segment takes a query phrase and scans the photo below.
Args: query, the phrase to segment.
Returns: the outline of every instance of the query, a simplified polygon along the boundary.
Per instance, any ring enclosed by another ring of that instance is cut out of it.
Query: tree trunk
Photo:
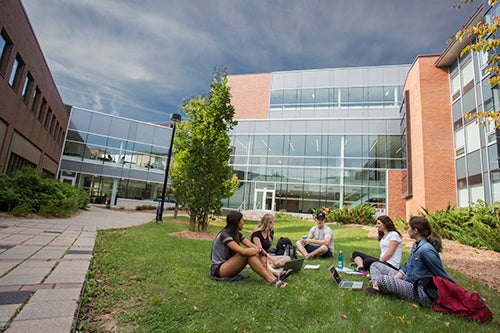
[[[176,220],[178,215],[179,206],[177,202],[175,204],[173,219]]]
[[[190,215],[189,226],[189,230],[191,231],[195,231],[196,221],[196,213],[192,210],[190,210]]]

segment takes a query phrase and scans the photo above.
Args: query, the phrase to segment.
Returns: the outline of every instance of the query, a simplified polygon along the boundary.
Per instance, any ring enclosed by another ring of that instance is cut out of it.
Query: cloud
[[[473,5],[464,6],[460,11],[450,9],[453,2],[429,0],[411,1],[370,1],[284,0],[262,1],[232,0],[144,0],[140,1],[130,0],[22,0],[65,103],[147,121],[168,120],[168,114],[176,111],[186,98],[208,92],[214,68],[226,66],[230,74],[259,73],[284,70],[411,63],[418,54],[440,53],[446,46],[446,39],[454,34],[465,22],[474,9]]]

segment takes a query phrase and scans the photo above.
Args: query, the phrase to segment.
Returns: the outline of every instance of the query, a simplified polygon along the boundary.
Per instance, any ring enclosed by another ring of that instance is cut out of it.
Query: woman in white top
[[[401,234],[396,229],[392,220],[386,215],[378,216],[376,225],[378,232],[378,239],[380,242],[381,255],[378,259],[363,253],[355,251],[352,255],[351,260],[357,267],[361,271],[363,270],[368,271],[373,262],[381,262],[395,269],[399,269],[402,255],[402,247]]]

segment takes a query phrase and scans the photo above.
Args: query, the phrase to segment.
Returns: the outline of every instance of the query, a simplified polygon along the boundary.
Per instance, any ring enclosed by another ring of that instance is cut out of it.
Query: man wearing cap
[[[303,239],[296,242],[296,245],[301,254],[307,259],[311,259],[315,257],[319,257],[328,258],[333,257],[334,243],[332,229],[325,224],[326,215],[322,212],[318,212],[315,219],[316,225],[311,228],[306,239]]]

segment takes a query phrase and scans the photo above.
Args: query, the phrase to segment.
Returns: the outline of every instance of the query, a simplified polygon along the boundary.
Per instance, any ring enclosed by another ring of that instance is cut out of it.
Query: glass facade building
[[[236,104],[236,117],[238,124],[231,134],[233,151],[231,164],[241,183],[239,189],[225,204],[228,208],[241,209],[285,210],[291,212],[310,212],[312,208],[354,206],[362,203],[373,204],[383,211],[387,204],[387,169],[403,169],[402,140],[400,129],[401,116],[399,112],[402,99],[402,88],[410,65],[403,65],[276,72],[271,73],[269,100],[266,119],[238,119],[238,108]],[[238,94],[232,87],[231,94]]]
[[[165,168],[168,155],[172,128],[165,126],[132,120],[98,112],[72,107],[69,124],[59,171],[59,178],[64,181],[88,190],[94,203],[105,203],[116,204],[116,198],[122,198],[142,200],[153,200],[160,196],[164,180]]]
[[[498,159],[498,130],[495,130],[495,123],[489,123],[485,125],[478,124],[473,117],[466,117],[475,113],[500,110],[498,87],[492,88],[488,82],[489,76],[486,72],[487,64],[487,55],[475,52],[461,56],[457,55],[455,60],[449,69],[450,81],[450,91],[452,107],[452,117],[454,134],[457,192],[457,204],[462,207],[468,206],[469,202],[474,202],[478,199],[490,203],[500,200],[500,173]],[[491,15],[498,16],[498,6],[493,8],[485,15],[485,19],[489,20]]]

